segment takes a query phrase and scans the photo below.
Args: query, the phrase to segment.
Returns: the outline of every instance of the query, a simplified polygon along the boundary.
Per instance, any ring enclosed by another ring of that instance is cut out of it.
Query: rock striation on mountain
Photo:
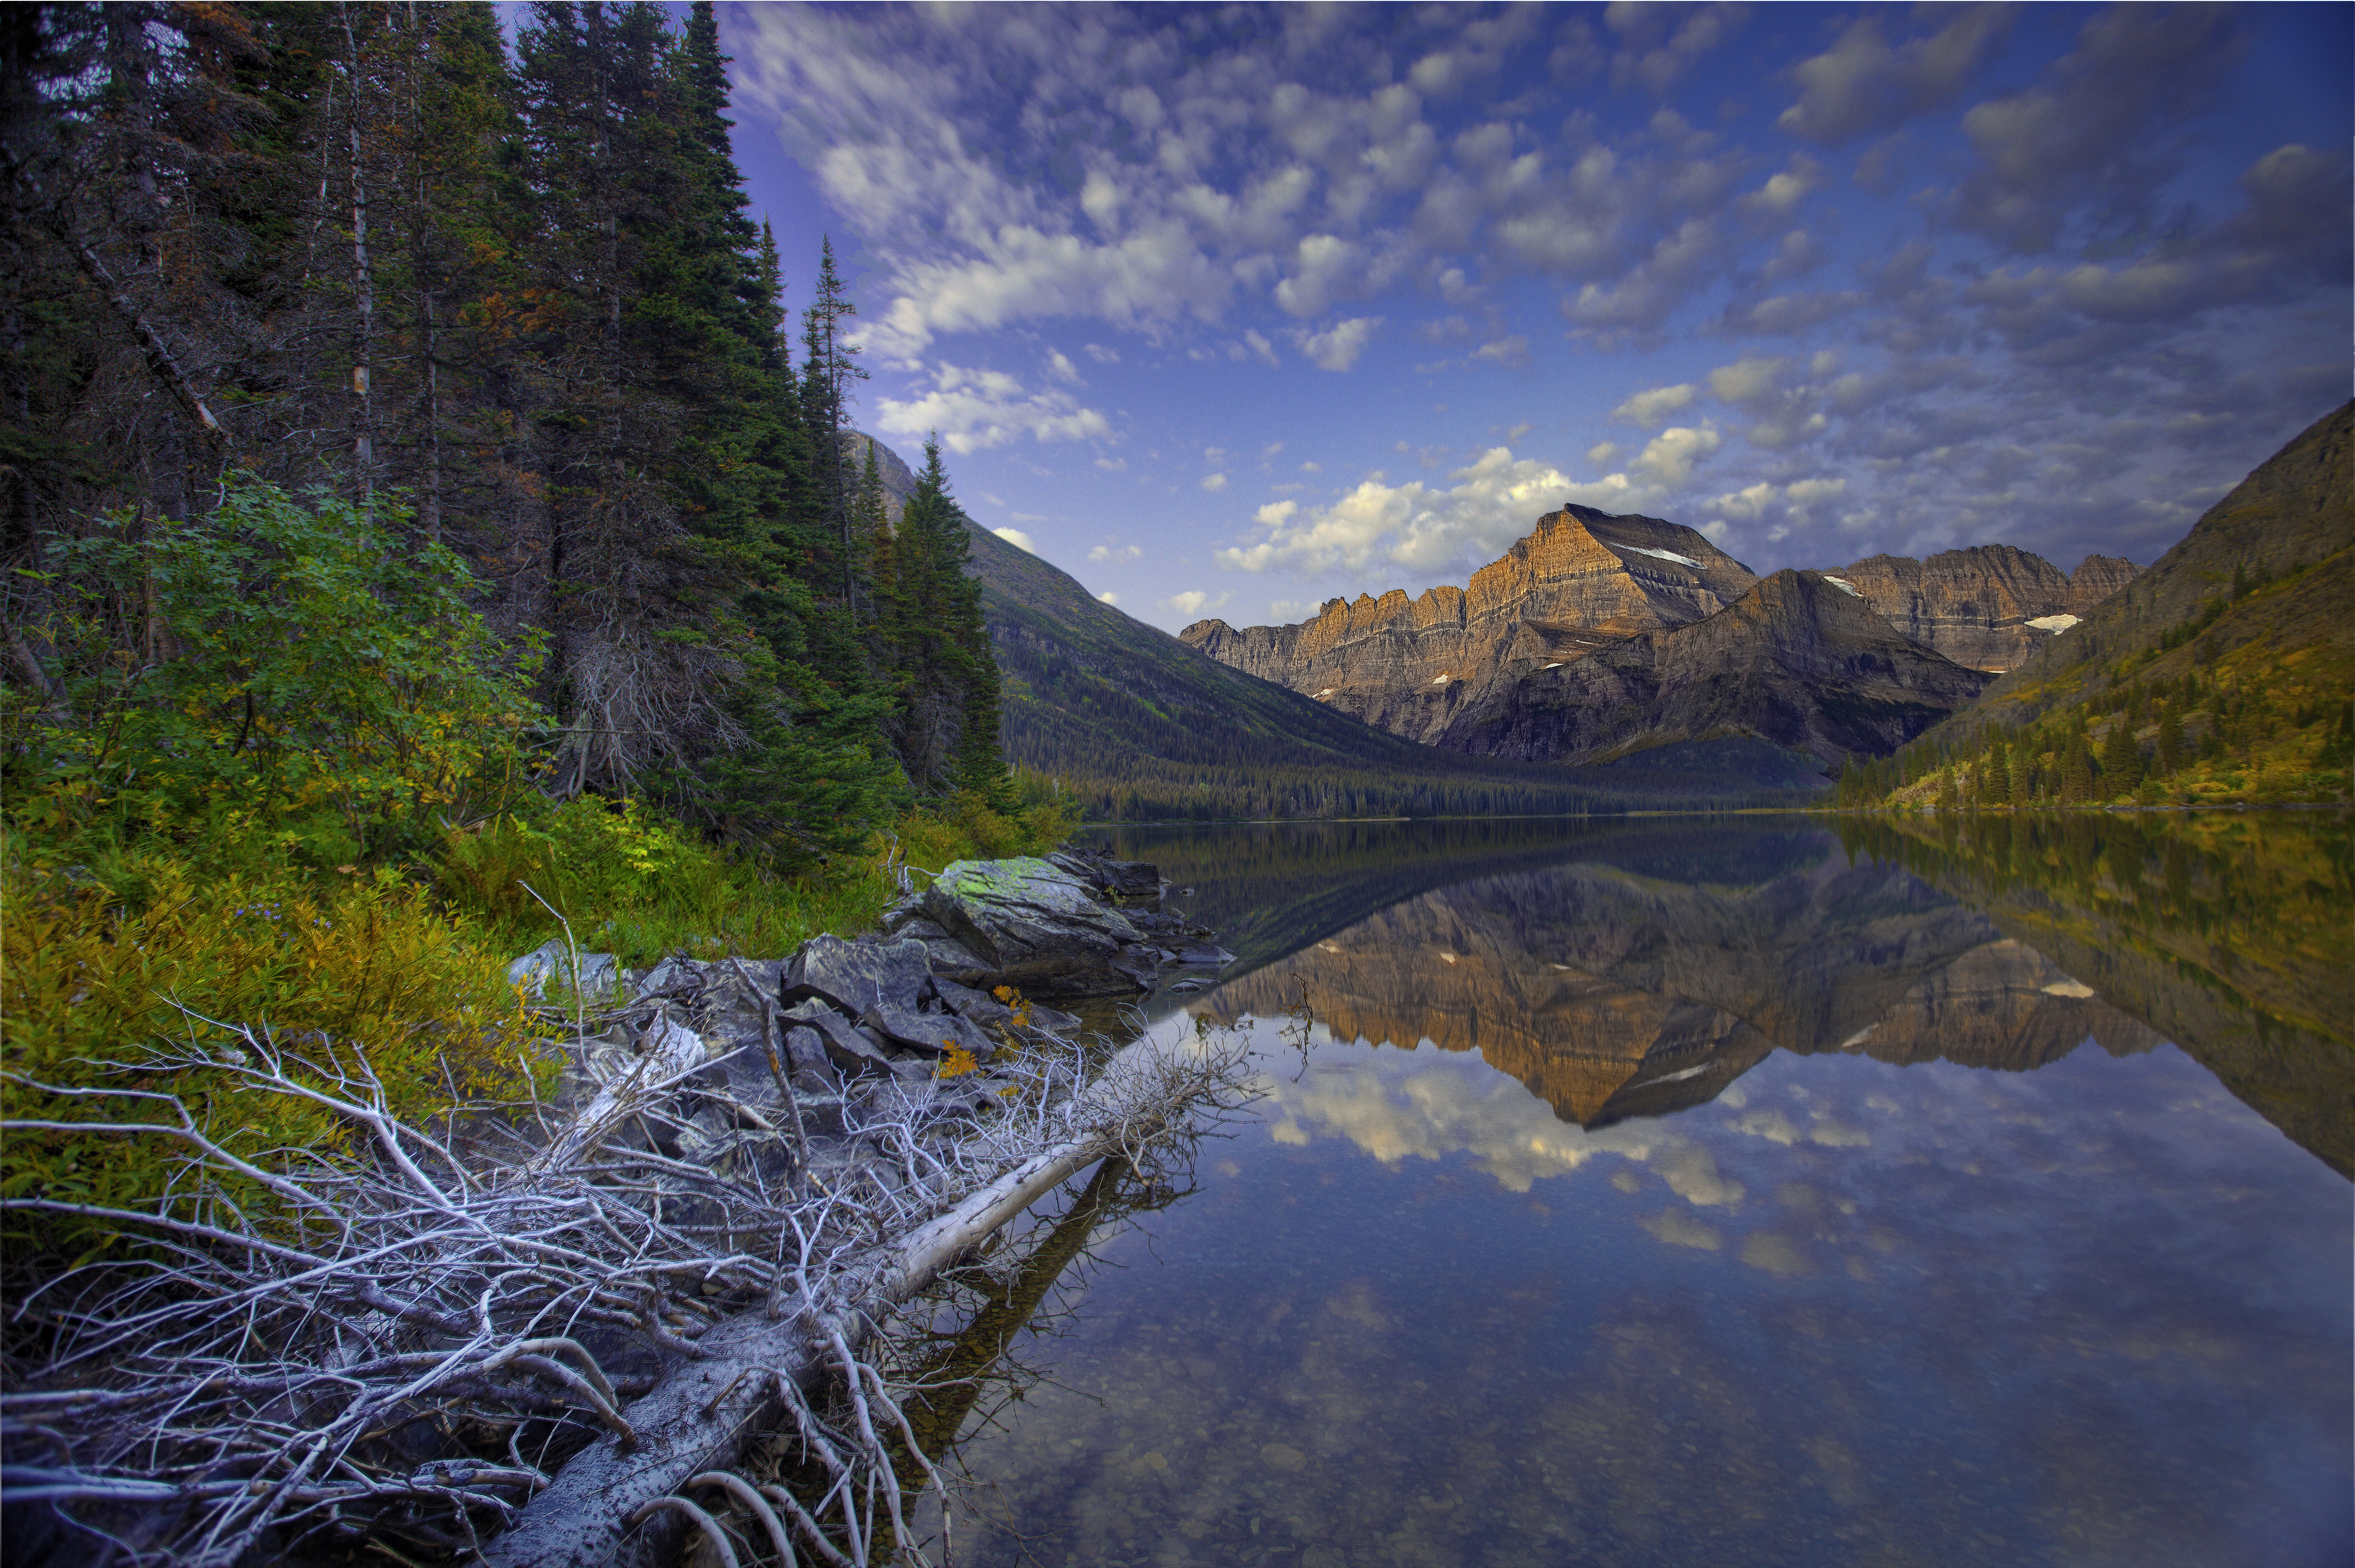
[[[2139,568],[2122,558],[2089,555],[2073,573],[2066,573],[2041,556],[1999,543],[1943,552],[1923,560],[1880,554],[1825,574],[1829,581],[1853,588],[1865,603],[1905,636],[1971,668],[2000,673],[2016,667],[2053,636],[2065,631],[2137,575]]]
[[[1614,515],[1572,505],[1540,518],[1531,533],[1472,577],[1468,588],[1435,587],[1411,601],[1403,591],[1327,602],[1315,620],[1295,625],[1238,629],[1217,618],[1198,622],[1179,634],[1181,640],[1216,659],[1408,739],[1433,743],[1467,703],[1509,670],[1568,663],[1635,635],[1698,622],[1725,608],[1755,585],[1757,576],[1694,530],[1650,517]]]
[[[1457,709],[1433,743],[1480,755],[1598,763],[1674,742],[1753,735],[1835,764],[1853,756],[1882,756],[1974,699],[1995,677],[1964,667],[1898,634],[1855,593],[1822,575],[1785,570],[1770,576],[1718,615],[1668,630],[1641,634],[1573,661],[1517,659]]]

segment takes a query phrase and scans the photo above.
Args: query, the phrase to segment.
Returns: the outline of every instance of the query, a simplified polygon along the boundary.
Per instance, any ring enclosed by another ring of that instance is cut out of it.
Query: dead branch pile
[[[107,1090],[121,1136],[171,1136],[186,1153],[180,1188],[155,1210],[97,1216],[144,1243],[139,1255],[69,1269],[8,1306],[10,1357],[0,1410],[12,1560],[218,1564],[337,1556],[359,1542],[509,1564],[613,1562],[632,1526],[702,1530],[725,1563],[743,1561],[714,1510],[756,1523],[756,1557],[865,1564],[912,1550],[892,1447],[922,1465],[922,1449],[858,1348],[879,1311],[923,1288],[938,1271],[1061,1181],[1108,1155],[1148,1164],[1185,1134],[1193,1110],[1240,1097],[1241,1060],[1213,1046],[1105,1048],[1036,1029],[959,1075],[791,1073],[773,988],[739,966],[732,977],[764,1014],[760,1036],[735,1051],[711,1050],[696,1027],[698,972],[576,1044],[578,1089],[564,1107],[410,1126],[389,1114],[382,1086],[256,1029],[122,1065],[127,1074],[204,1063],[256,1093],[299,1095],[331,1109],[354,1133],[350,1147],[257,1164],[237,1157],[176,1100],[135,1089]],[[751,1437],[782,1429],[832,1480],[812,1496],[751,1484],[730,1468]]]

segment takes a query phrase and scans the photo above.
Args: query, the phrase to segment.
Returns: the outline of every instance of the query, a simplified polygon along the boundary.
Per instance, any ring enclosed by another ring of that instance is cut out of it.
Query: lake
[[[2353,1553],[2355,1110],[2347,819],[2333,813],[1887,823],[1716,817],[1099,830],[1097,843],[1162,867],[1239,958],[1212,986],[1156,995],[1143,1011],[1156,1032],[1249,1031],[1263,1093],[1160,1183],[1114,1168],[1041,1210],[996,1264],[931,1303],[931,1337],[900,1334],[901,1369],[943,1381],[922,1435],[964,1469],[981,1520],[959,1519],[954,1555],[963,1564],[2207,1564],[2345,1565]]]

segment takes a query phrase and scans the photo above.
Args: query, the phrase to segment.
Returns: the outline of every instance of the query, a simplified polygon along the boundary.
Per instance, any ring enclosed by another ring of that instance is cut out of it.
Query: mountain
[[[983,611],[1004,680],[1002,706],[1007,759],[1059,780],[1098,817],[1291,817],[1608,811],[1674,799],[1783,799],[1798,781],[1789,769],[1727,768],[1713,756],[1648,772],[1584,771],[1434,750],[1370,727],[1348,715],[1230,667],[1095,598],[1071,576],[966,518],[975,574],[983,585]],[[914,475],[889,446],[874,442],[879,476],[895,513],[913,488]],[[846,431],[845,454],[863,469],[869,435]]]
[[[1540,518],[1532,532],[1472,577],[1468,589],[1435,586],[1411,602],[1403,591],[1326,603],[1316,620],[1295,625],[1237,629],[1218,619],[1200,621],[1180,632],[1181,640],[1223,663],[1297,692],[1391,733],[1433,743],[1463,708],[1509,667],[1574,660],[1636,635],[1688,624],[1721,611],[1755,585],[1757,576],[1692,529],[1648,517],[1612,515],[1573,505]]]
[[[2140,569],[2122,558],[2089,555],[2073,573],[2065,573],[2039,555],[2000,544],[1942,552],[1923,560],[1879,554],[1825,575],[1857,590],[1866,604],[1905,636],[1967,667],[2000,673],[2018,666],[2055,635],[2068,629],[2136,576]]]
[[[1887,753],[1977,697],[1991,677],[1952,662],[1899,635],[1852,590],[1818,574],[1785,570],[1763,581],[1724,611],[1688,624],[1634,636],[1582,658],[1560,661],[1518,653],[1453,714],[1435,744],[1480,755],[1603,763],[1668,744],[1752,736],[1830,762]]]
[[[2311,425],[2210,509],[2164,557],[1988,688],[1980,701],[1929,731],[1871,785],[1871,795],[1897,785],[1896,801],[1913,805],[1955,792],[1970,805],[2094,802],[2131,795],[2155,801],[2346,800],[2355,744],[2355,401]]]

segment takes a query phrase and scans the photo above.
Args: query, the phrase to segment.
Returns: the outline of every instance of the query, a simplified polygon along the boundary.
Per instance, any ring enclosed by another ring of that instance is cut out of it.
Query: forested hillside
[[[726,74],[710,5],[696,5],[682,31],[655,5],[533,5],[506,46],[492,5],[12,5],[0,18],[6,165],[0,441],[10,791],[72,781],[110,800],[163,757],[204,752],[220,788],[282,777],[333,723],[301,681],[262,677],[262,644],[324,613],[321,595],[387,595],[390,581],[432,580],[482,620],[462,664],[500,689],[496,702],[443,713],[443,727],[502,744],[549,793],[648,794],[699,827],[796,862],[859,843],[909,798],[962,788],[1003,796],[994,669],[964,562],[964,531],[935,456],[893,537],[838,438],[862,372],[845,334],[854,310],[826,251],[802,281],[797,321],[773,237],[751,220],[730,147]],[[388,581],[305,582],[300,564],[338,540]],[[432,805],[422,784],[341,825],[363,841]]]

